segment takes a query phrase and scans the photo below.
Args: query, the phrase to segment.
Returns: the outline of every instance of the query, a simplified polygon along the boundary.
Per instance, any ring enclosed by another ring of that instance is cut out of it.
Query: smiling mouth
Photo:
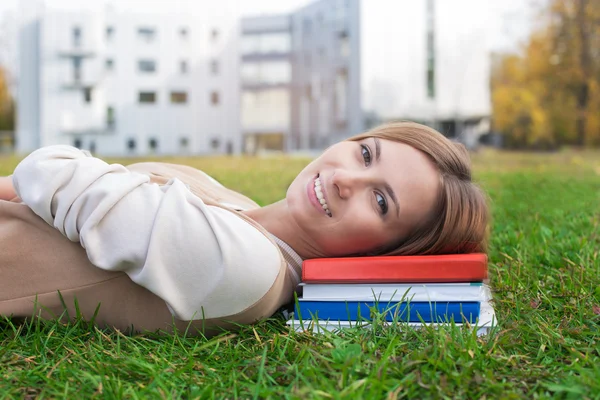
[[[322,184],[319,176],[318,174],[316,178],[314,181],[314,189],[317,199],[321,205],[321,206],[325,212],[329,217],[332,217],[332,214],[326,201],[322,190]]]

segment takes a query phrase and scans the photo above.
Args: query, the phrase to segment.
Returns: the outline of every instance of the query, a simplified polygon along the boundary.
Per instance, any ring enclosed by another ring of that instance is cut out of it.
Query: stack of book
[[[395,256],[317,259],[307,260],[303,263],[301,293],[294,307],[294,318],[286,323],[297,330],[312,329],[325,329],[330,330],[348,327],[368,325],[375,310],[389,323],[400,322],[415,326],[450,323],[461,325],[466,323],[476,328],[478,334],[486,334],[495,322],[494,311],[489,302],[490,294],[488,287],[482,282],[487,278],[487,255],[478,253],[472,254],[422,256]]]

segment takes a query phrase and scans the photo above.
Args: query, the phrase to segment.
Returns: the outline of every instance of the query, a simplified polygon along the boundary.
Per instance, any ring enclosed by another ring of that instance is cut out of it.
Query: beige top
[[[185,321],[204,318],[216,318],[239,313],[262,298],[272,286],[280,271],[282,256],[287,260],[300,260],[292,250],[280,248],[284,243],[275,238],[279,246],[253,223],[228,207],[240,210],[256,205],[243,196],[233,204],[210,205],[191,192],[189,186],[179,179],[173,178],[162,184],[153,183],[148,174],[136,172],[135,165],[129,168],[116,164],[110,165],[74,147],[60,145],[42,148],[29,155],[15,169],[13,180],[18,195],[35,213],[73,242],[81,243],[91,263],[107,271],[123,271],[136,283],[146,288],[165,301],[174,316]],[[288,272],[297,285],[299,278],[299,265],[295,265]]]

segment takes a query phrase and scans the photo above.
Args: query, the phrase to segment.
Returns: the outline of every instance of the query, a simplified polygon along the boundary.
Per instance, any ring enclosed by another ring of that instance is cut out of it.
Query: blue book
[[[295,319],[304,320],[315,318],[321,320],[354,321],[371,319],[371,309],[375,309],[385,315],[387,321],[419,322],[432,322],[441,323],[454,321],[456,323],[475,323],[480,313],[480,302],[393,302],[382,301],[378,302],[368,301],[305,301],[300,298],[295,307]]]

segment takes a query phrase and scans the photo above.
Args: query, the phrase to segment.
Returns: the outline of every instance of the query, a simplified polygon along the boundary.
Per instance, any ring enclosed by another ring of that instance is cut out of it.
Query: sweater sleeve
[[[42,148],[29,155],[15,169],[13,180],[18,195],[34,212],[70,240],[81,243],[93,265],[106,270],[125,272],[135,282],[165,300],[175,317],[184,320],[221,317],[238,313],[255,303],[268,291],[280,272],[280,255],[276,247],[261,233],[245,221],[227,210],[207,205],[178,179],[172,179],[165,185],[152,184],[146,175],[130,171],[122,165],[107,163],[73,147],[60,145]]]

